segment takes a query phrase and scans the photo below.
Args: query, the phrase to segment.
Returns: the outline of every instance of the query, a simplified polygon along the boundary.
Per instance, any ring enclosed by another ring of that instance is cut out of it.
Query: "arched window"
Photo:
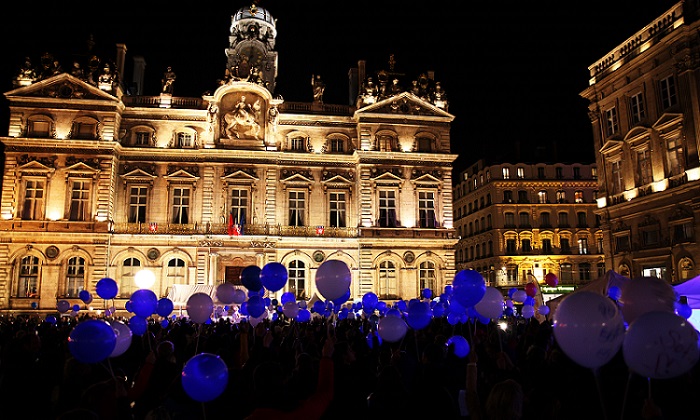
[[[15,296],[20,297],[29,297],[31,298],[38,297],[39,289],[39,279],[40,265],[39,258],[35,256],[26,256],[21,259],[19,270],[18,287]]]
[[[131,257],[124,260],[121,268],[121,272],[119,290],[120,297],[125,298],[130,298],[132,294],[137,288],[134,280],[134,276],[141,266],[140,260],[136,258]]]
[[[306,267],[304,262],[299,260],[294,260],[289,263],[288,272],[288,282],[289,292],[293,292],[297,300],[307,299],[305,284],[306,282]]]
[[[186,272],[187,269],[184,260],[177,258],[173,258],[168,261],[165,278],[161,285],[160,296],[167,296],[173,284],[188,284]]]
[[[78,298],[80,293],[85,287],[84,277],[85,275],[85,262],[84,258],[75,256],[77,257],[71,257],[68,261],[66,277],[66,287],[64,296],[71,298]]]
[[[396,271],[395,265],[390,261],[382,261],[379,266],[378,289],[380,298],[385,299],[391,299],[398,298]]]
[[[421,263],[419,269],[419,282],[421,291],[426,288],[435,291],[436,285],[436,273],[435,264],[430,261],[426,261]]]

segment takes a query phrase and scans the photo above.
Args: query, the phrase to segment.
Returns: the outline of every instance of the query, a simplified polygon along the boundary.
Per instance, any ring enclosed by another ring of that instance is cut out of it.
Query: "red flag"
[[[230,237],[234,235],[234,228],[233,217],[231,213],[229,214],[227,231]]]

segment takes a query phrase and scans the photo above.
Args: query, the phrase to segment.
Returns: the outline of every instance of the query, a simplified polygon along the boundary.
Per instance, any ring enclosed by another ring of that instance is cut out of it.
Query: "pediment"
[[[622,141],[616,140],[609,140],[605,142],[605,144],[600,148],[599,152],[604,155],[608,155],[619,152],[621,151],[624,143]]]
[[[87,174],[91,175],[99,172],[99,169],[93,168],[95,167],[90,166],[83,162],[78,162],[66,168],[67,172],[74,174]]]
[[[116,97],[67,73],[63,73],[34,83],[28,86],[24,86],[5,93],[5,97],[24,98],[45,98],[68,99],[89,99],[93,100],[98,99],[112,101],[117,101]]]
[[[252,182],[257,181],[260,179],[251,173],[238,169],[228,174],[222,178],[223,181],[232,182]]]
[[[29,172],[36,173],[46,173],[53,172],[54,168],[45,165],[35,160],[32,160],[23,165],[18,166],[17,171],[25,173]]]
[[[385,170],[384,172],[378,173],[378,175],[371,178],[374,181],[389,181],[393,182],[398,181],[403,181],[403,178],[398,174],[394,173],[389,170]]]
[[[310,171],[306,170],[290,170],[286,169],[281,171],[281,177],[280,181],[285,183],[296,182],[310,183],[313,182],[313,177]]]
[[[413,182],[420,183],[424,183],[437,184],[442,183],[442,180],[435,175],[436,174],[429,173],[425,173],[419,175],[412,179]]]
[[[352,184],[355,182],[348,176],[343,175],[345,174],[328,174],[327,177],[322,180],[322,183],[327,184]]]
[[[194,182],[200,178],[184,169],[178,169],[172,173],[164,176],[165,179],[171,182]]]
[[[395,115],[403,117],[409,116],[420,117],[434,117],[452,121],[455,117],[448,113],[428,102],[409,92],[403,92],[399,94],[382,100],[375,103],[359,109],[355,113],[355,117],[372,116],[379,114],[387,115],[385,114]]]
[[[151,181],[156,178],[156,175],[151,174],[147,172],[140,168],[136,168],[120,176],[125,180],[132,181]]]

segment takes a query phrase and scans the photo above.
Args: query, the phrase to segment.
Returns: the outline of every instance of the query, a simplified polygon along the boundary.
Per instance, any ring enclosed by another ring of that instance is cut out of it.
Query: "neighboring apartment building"
[[[596,213],[600,216],[603,229],[606,268],[631,277],[656,276],[675,284],[697,276],[700,253],[697,237],[700,227],[700,93],[700,7],[698,1],[681,1],[617,46],[589,67],[591,83],[580,95],[589,101],[589,115],[592,122],[599,182]]]
[[[455,253],[457,270],[472,269],[481,272],[490,286],[506,289],[522,286],[531,281],[530,273],[541,283],[549,272],[557,275],[561,286],[579,286],[604,275],[603,246],[603,232],[594,213],[597,184],[596,166],[591,164],[495,163],[479,160],[460,174],[459,180],[454,189],[455,226],[459,239]]]
[[[315,80],[312,103],[289,103],[274,94],[277,63],[275,19],[263,8],[253,6],[239,9],[232,17],[224,80],[212,83],[213,93],[194,98],[176,97],[178,82],[167,72],[159,96],[136,96],[121,84],[118,75],[123,74],[126,46],[118,44],[115,62],[92,57],[88,64],[68,72],[56,71],[49,56],[43,58],[44,69],[27,66],[16,80],[17,88],[5,94],[10,107],[8,136],[0,138],[6,150],[0,207],[0,310],[55,310],[58,299],[80,304],[80,290],[95,291],[95,284],[103,277],[115,278],[121,288],[113,306],[121,310],[137,287],[133,278],[140,269],[150,269],[157,279],[152,288],[160,298],[175,284],[214,286],[224,281],[240,285],[240,273],[246,266],[280,262],[288,268],[288,283],[277,295],[291,290],[301,300],[316,295],[314,276],[319,265],[330,258],[345,261],[352,271],[351,300],[373,291],[382,299],[415,298],[426,287],[438,294],[455,277],[454,246],[457,241],[452,216],[452,164],[457,156],[450,153],[450,127],[453,120],[439,84],[429,72],[404,81],[390,68],[368,78],[362,60],[354,71],[354,106],[323,103],[323,81]],[[105,304],[95,295],[95,308]]]

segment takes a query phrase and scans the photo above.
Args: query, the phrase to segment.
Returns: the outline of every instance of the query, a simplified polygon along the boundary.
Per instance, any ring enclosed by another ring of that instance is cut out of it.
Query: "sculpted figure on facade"
[[[246,96],[242,95],[233,109],[224,115],[224,121],[225,125],[224,132],[228,138],[249,138],[260,139],[261,126],[259,122],[262,105],[259,97],[253,104],[246,102]]]

